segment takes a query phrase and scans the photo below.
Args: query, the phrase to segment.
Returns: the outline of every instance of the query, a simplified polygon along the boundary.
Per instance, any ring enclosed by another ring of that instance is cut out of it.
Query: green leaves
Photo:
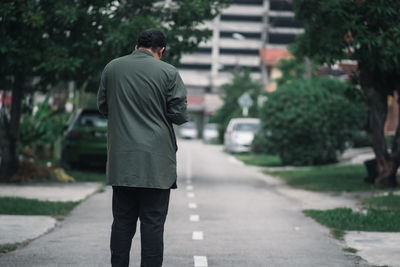
[[[68,6],[61,2],[57,2],[55,6],[55,12],[54,10],[57,20],[62,24],[66,26],[72,24],[78,20],[78,14],[79,16],[78,10],[78,6],[74,6],[72,5]]]
[[[53,111],[49,106],[49,102],[50,94],[48,94],[42,104],[38,108],[37,112],[33,114],[29,112],[23,114],[20,128],[21,134],[21,142],[23,146],[37,144],[47,144],[55,142],[56,139],[59,138],[63,131],[63,127],[66,123],[68,114],[62,112],[61,110],[57,111]]]
[[[343,151],[353,132],[362,128],[364,109],[362,103],[351,103],[345,96],[346,88],[350,86],[338,80],[327,78],[319,78],[310,80],[302,79],[294,80],[290,83],[280,86],[275,92],[268,94],[268,100],[261,109],[262,130],[265,147],[264,151],[278,154],[285,165],[311,165],[331,163],[336,161],[337,151]]]
[[[74,80],[79,88],[84,83],[98,83],[97,76],[111,59],[131,53],[134,48],[137,34],[147,28],[159,28],[165,33],[168,41],[168,55],[165,60],[174,64],[178,64],[181,54],[192,51],[210,36],[210,30],[197,28],[204,20],[213,18],[227,1],[208,0],[184,1],[173,2],[168,6],[155,0],[127,1],[98,0],[80,1],[43,0],[39,1],[19,0],[21,1],[5,0],[0,3],[0,60],[2,64],[0,68],[0,79],[20,73],[24,77],[29,78],[40,75],[42,85],[54,84],[59,81]],[[98,90],[94,87],[89,89]]]
[[[297,55],[308,55],[320,60],[323,63],[332,63],[337,60],[345,58],[350,58],[358,61],[360,65],[372,71],[377,70],[387,72],[400,72],[400,67],[399,63],[400,53],[398,48],[400,44],[399,32],[400,30],[400,18],[399,14],[400,6],[400,2],[396,0],[371,0],[367,1],[329,0],[295,0],[293,3],[296,14],[296,18],[301,21],[305,29],[305,33],[298,38],[297,43]],[[351,33],[351,40],[345,39],[346,33]]]

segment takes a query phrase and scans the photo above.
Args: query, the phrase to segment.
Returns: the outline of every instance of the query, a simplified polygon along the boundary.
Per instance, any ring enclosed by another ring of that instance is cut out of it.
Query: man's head
[[[148,29],[139,33],[136,46],[135,49],[144,49],[151,50],[154,56],[160,59],[165,51],[166,45],[166,39],[162,32],[156,29]]]

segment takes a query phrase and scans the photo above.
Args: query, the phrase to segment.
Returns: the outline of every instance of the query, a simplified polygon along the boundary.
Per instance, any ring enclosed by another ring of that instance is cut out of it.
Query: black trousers
[[[157,267],[162,266],[163,258],[163,242],[164,224],[167,216],[170,194],[170,189],[158,189],[142,188],[113,186],[113,196],[112,205],[113,219],[110,244],[111,252],[111,263],[113,267],[125,267],[129,266],[129,258],[132,240],[136,231],[137,220],[140,219],[141,247],[141,267]]]

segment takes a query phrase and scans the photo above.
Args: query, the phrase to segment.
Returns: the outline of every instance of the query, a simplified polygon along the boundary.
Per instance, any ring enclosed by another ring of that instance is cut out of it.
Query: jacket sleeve
[[[106,70],[104,70],[102,74],[98,92],[97,97],[97,106],[100,113],[107,118],[108,116],[107,94],[106,81],[106,76],[105,74]]]
[[[167,100],[167,118],[170,122],[175,124],[180,125],[188,121],[187,110],[187,94],[186,89],[182,80],[178,72],[176,71],[173,77],[168,91]]]

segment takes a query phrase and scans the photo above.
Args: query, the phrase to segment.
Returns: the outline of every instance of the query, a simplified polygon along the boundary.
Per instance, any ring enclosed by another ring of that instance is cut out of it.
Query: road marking
[[[191,215],[190,214],[189,220],[192,222],[196,222],[200,221],[200,219],[199,215],[195,214]]]
[[[192,192],[188,192],[190,193],[187,193],[187,197],[192,198],[196,197],[194,196],[196,195]]]
[[[194,256],[194,267],[208,267],[207,257],[205,256]]]
[[[193,190],[193,186],[191,185],[187,185],[186,188],[186,190],[191,191]]]
[[[188,204],[189,208],[192,209],[196,209],[197,208],[197,204],[196,203],[192,203],[192,202]]]
[[[195,240],[203,240],[204,238],[203,232],[199,231],[194,231],[192,235],[192,239]]]

